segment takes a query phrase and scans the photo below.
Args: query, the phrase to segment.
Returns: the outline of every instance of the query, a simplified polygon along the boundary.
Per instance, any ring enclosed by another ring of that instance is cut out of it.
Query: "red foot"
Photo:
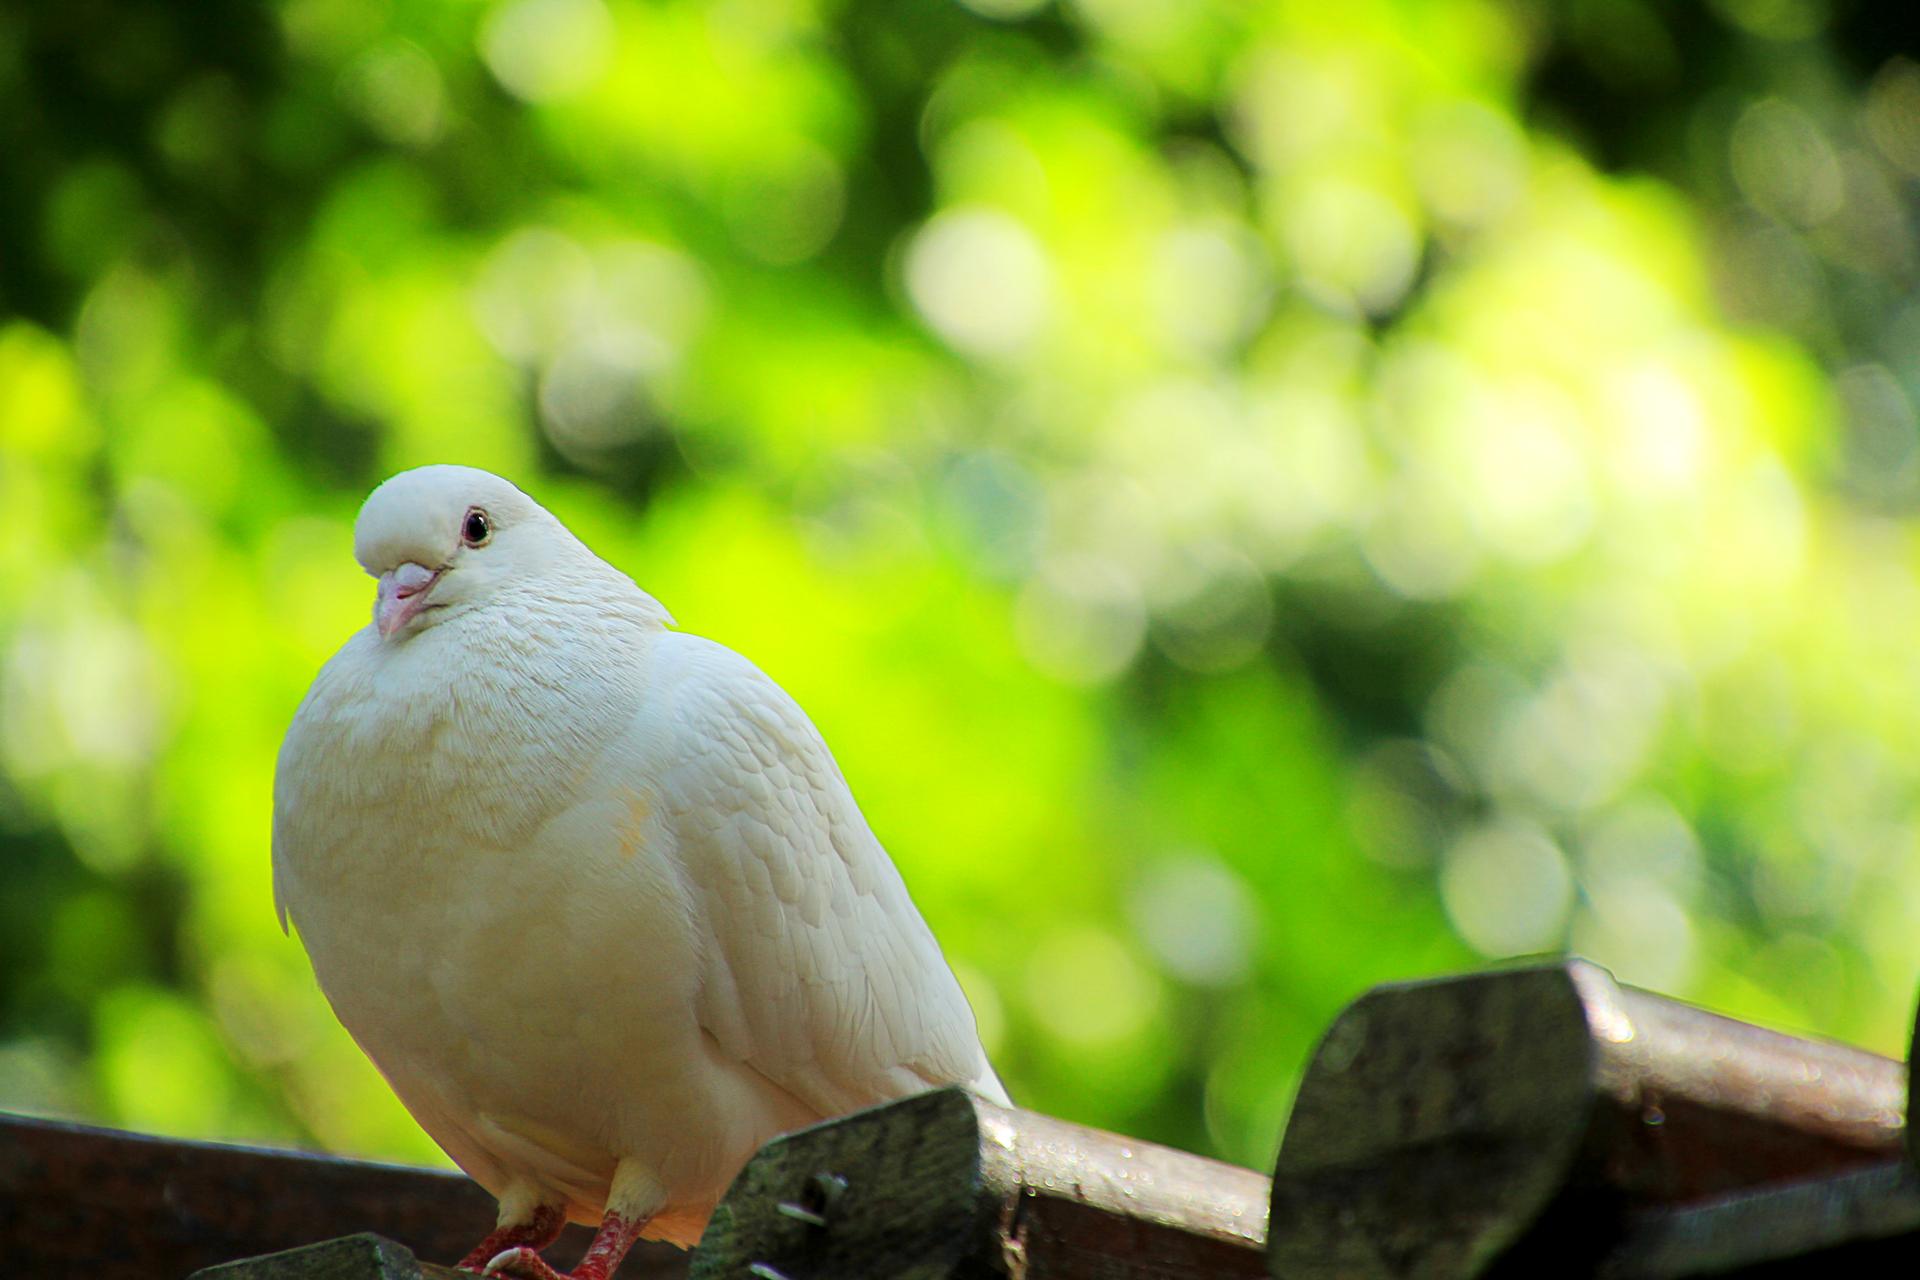
[[[533,1250],[543,1249],[556,1240],[565,1224],[564,1212],[557,1206],[538,1206],[530,1222],[498,1228],[458,1263],[455,1269],[480,1274],[488,1263],[503,1252],[527,1245]]]
[[[483,1271],[483,1275],[512,1277],[518,1280],[589,1280],[583,1268],[577,1270],[570,1276],[557,1272],[532,1249],[525,1247],[517,1247],[501,1252],[488,1262]],[[592,1280],[606,1280],[604,1270]]]
[[[609,1280],[638,1236],[646,1220],[630,1221],[617,1212],[608,1212],[581,1262],[569,1273],[559,1273],[547,1264],[532,1247],[518,1246],[503,1251],[486,1263],[482,1274],[511,1277],[515,1280]]]

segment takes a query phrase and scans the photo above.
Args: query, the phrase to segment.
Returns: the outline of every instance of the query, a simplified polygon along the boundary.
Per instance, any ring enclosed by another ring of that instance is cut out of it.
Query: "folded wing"
[[[960,1083],[1000,1102],[1006,1098],[981,1049],[970,1007],[890,860],[863,818],[826,744],[795,701],[753,665],[720,645],[671,632],[657,648],[656,725],[664,725],[660,798],[711,942],[703,963],[697,1017],[723,1048],[826,1117],[945,1084]]]

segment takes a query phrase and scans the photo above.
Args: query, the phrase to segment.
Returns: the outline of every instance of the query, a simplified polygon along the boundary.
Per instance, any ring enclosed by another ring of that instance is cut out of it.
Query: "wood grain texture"
[[[963,1090],[947,1088],[785,1136],[764,1147],[730,1188],[694,1257],[690,1276],[809,1280],[831,1277],[988,1277],[1131,1280],[1264,1275],[1266,1178],[1252,1171],[985,1101]]]
[[[424,1258],[451,1262],[478,1243],[495,1222],[493,1198],[458,1173],[349,1160],[300,1152],[162,1139],[98,1128],[0,1114],[0,1255],[7,1259],[9,1277],[87,1276],[87,1280],[173,1280],[205,1267],[356,1233],[376,1232]],[[641,1245],[619,1273],[630,1280],[676,1280],[685,1273],[685,1253],[664,1245]],[[591,1233],[575,1226],[554,1246],[553,1257],[570,1260],[582,1251]]]
[[[1293,1280],[1529,1275],[1534,1267],[1587,1275],[1629,1240],[1718,1238],[1722,1200],[1884,1167],[1902,1160],[1907,1079],[1903,1064],[1856,1048],[1774,1032],[1617,984],[1603,970],[1575,960],[1375,989],[1349,1007],[1326,1032],[1305,1073],[1281,1145],[1273,1182],[1271,1250],[1274,1274]],[[1834,1233],[1818,1219],[1841,1203],[1872,1218],[1875,1204],[1817,1195],[1774,1202],[1804,1207],[1808,1216],[1780,1235],[1782,1251],[1830,1247]],[[1639,1242],[1640,1257],[1660,1252]]]
[[[372,1233],[363,1233],[213,1267],[194,1273],[192,1280],[455,1280],[459,1274],[451,1268],[421,1263],[408,1248]]]

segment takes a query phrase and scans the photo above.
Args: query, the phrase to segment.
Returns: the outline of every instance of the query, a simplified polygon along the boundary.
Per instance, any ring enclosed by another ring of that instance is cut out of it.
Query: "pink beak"
[[[440,576],[441,570],[430,570],[418,563],[405,562],[380,576],[373,616],[376,627],[383,638],[390,638],[402,629],[426,606],[429,592]]]

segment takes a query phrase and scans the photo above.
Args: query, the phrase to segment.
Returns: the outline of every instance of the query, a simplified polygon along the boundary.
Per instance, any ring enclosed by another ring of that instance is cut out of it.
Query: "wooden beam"
[[[224,1264],[193,1273],[189,1280],[460,1280],[462,1273],[451,1268],[420,1262],[410,1249],[371,1233],[338,1238],[298,1248]]]
[[[1597,1266],[1633,1231],[1657,1217],[1682,1234],[1707,1220],[1677,1218],[1720,1199],[1902,1164],[1907,1080],[1903,1064],[1856,1048],[1768,1031],[1614,983],[1607,973],[1581,961],[1376,989],[1350,1006],[1329,1029],[1308,1065],[1281,1145],[1271,1199],[1272,1273],[1295,1280],[1323,1277],[1468,1277],[1527,1263],[1567,1274],[1588,1274],[1574,1258]],[[1810,1219],[1805,1244],[1820,1235]]]
[[[463,1256],[494,1226],[495,1206],[489,1195],[458,1173],[373,1163],[281,1150],[162,1139],[110,1130],[0,1114],[0,1253],[8,1277],[86,1276],[89,1280],[174,1280],[204,1267],[353,1233],[378,1232],[426,1259],[448,1263]],[[641,1245],[620,1272],[624,1277],[669,1280],[685,1275],[685,1254],[666,1245]],[[569,1227],[554,1256],[576,1258],[591,1235],[584,1228]]]
[[[1912,1273],[1920,1252],[1920,1176],[1903,1160],[1813,1179],[1770,1185],[1758,1190],[1675,1207],[1627,1213],[1621,1238],[1602,1258],[1589,1260],[1583,1273],[1627,1280],[1661,1280],[1702,1276],[1833,1277],[1899,1276]]]
[[[1036,1114],[1000,1107],[950,1087],[777,1138],[758,1153],[731,1186],[693,1257],[690,1277],[813,1280],[1009,1276],[1032,1280],[1171,1280],[1175,1277],[1262,1277],[1268,1180],[1256,1172]]]

